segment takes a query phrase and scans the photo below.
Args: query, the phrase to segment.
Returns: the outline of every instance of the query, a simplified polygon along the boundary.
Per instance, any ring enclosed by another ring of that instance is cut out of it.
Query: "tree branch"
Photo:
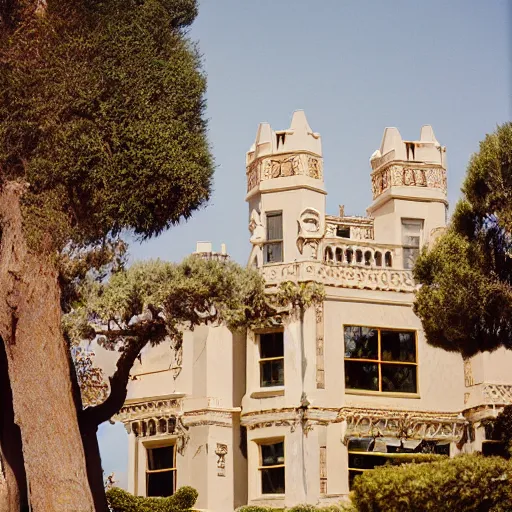
[[[147,323],[144,327],[140,326],[137,328],[138,333],[124,349],[116,364],[117,368],[113,376],[109,377],[110,383],[110,393],[107,399],[102,403],[96,406],[87,408],[81,411],[80,420],[96,426],[108,420],[118,412],[124,404],[127,394],[127,386],[131,369],[140,352],[149,341],[153,340],[165,338],[167,333],[164,321],[158,318]]]

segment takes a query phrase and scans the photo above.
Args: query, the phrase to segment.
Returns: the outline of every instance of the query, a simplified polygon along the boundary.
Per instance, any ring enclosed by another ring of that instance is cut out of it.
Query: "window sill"
[[[405,398],[416,399],[420,399],[421,397],[419,393],[390,392],[383,392],[367,390],[351,390],[353,389],[347,390],[346,388],[345,393],[347,395],[360,395],[369,396],[384,397]]]
[[[251,393],[250,398],[269,398],[273,397],[284,396],[284,392],[285,390],[284,386],[276,386],[274,387],[264,388],[260,388],[260,389]]]

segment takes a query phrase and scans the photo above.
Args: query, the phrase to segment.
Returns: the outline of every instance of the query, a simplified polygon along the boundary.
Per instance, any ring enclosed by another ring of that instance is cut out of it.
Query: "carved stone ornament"
[[[397,165],[391,165],[377,171],[372,174],[372,186],[373,200],[390,187],[395,186],[406,186],[423,187],[439,189],[446,194],[447,190],[446,171],[443,167],[426,167],[412,168],[407,166]]]
[[[485,383],[483,386],[483,394],[485,403],[499,404],[503,405],[512,404],[512,385],[500,384],[491,384]]]
[[[314,179],[323,180],[323,166],[321,158],[307,153],[296,153],[294,154],[274,155],[269,157],[260,159],[253,162],[247,167],[247,193],[258,185],[261,181],[284,177],[297,176],[308,176]]]
[[[339,419],[346,421],[346,428],[343,440],[345,444],[350,437],[392,437],[402,440],[425,440],[459,442],[462,438],[467,421],[460,415],[456,413],[444,413],[413,411],[399,411],[375,409],[343,408],[340,412]]]
[[[301,213],[297,221],[298,227],[298,233],[296,243],[300,253],[305,255],[309,259],[316,259],[318,256],[318,250],[319,242],[323,235],[321,228],[321,215],[319,211],[313,208],[306,208]]]
[[[264,243],[266,239],[266,235],[265,228],[262,222],[261,217],[257,210],[253,209],[250,216],[249,230],[251,233],[250,242],[254,245],[260,246]]]
[[[265,265],[262,270],[267,286],[275,286],[284,281],[305,282],[314,281],[329,286],[344,288],[349,288],[379,290],[388,290],[400,292],[413,292],[416,288],[411,271],[388,268],[373,268],[338,265],[330,265],[317,261],[303,261],[292,263],[284,263]]]
[[[224,477],[225,475],[225,469],[226,465],[225,458],[228,452],[228,446],[225,444],[217,443],[215,453],[218,457],[217,462],[217,475]]]

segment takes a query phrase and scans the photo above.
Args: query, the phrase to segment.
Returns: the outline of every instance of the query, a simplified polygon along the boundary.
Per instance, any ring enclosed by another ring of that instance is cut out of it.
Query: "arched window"
[[[156,434],[156,424],[154,420],[152,419],[150,419],[148,423],[148,430],[149,436],[157,435]]]
[[[356,263],[362,263],[363,259],[363,254],[361,250],[359,249],[357,250],[356,251]]]
[[[376,266],[382,267],[382,256],[381,252],[377,251],[376,253],[375,251],[375,262]]]
[[[345,255],[347,263],[351,264],[353,261],[353,250],[351,249],[347,249],[345,253]]]
[[[325,250],[325,260],[326,262],[330,262],[333,261],[333,252],[331,247],[327,247]]]
[[[391,251],[390,253],[389,251],[385,253],[385,266],[388,267],[392,267],[392,258]]]
[[[336,262],[337,262],[341,263],[343,259],[343,253],[342,249],[338,247],[335,252],[336,258]]]
[[[167,423],[166,419],[162,418],[159,421],[159,432],[160,434],[164,434],[167,433]]]
[[[371,251],[366,251],[364,255],[365,263],[366,266],[370,266],[371,265],[372,255]]]

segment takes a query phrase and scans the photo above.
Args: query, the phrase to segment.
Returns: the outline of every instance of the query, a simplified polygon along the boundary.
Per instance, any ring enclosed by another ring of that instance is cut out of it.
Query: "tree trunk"
[[[87,478],[84,451],[73,397],[66,346],[61,330],[60,292],[55,268],[50,259],[42,253],[29,252],[22,227],[20,200],[25,186],[15,182],[6,182],[0,191],[0,217],[1,225],[0,262],[0,335],[4,340],[9,369],[9,376],[12,389],[15,420],[21,431],[25,467],[29,483],[32,512],[90,512],[94,510],[92,497]]]
[[[9,381],[7,359],[3,342],[0,338],[0,512],[24,512],[28,510],[28,505],[26,479],[23,457],[21,436],[19,428],[14,422],[14,413],[12,401],[12,393]]]

